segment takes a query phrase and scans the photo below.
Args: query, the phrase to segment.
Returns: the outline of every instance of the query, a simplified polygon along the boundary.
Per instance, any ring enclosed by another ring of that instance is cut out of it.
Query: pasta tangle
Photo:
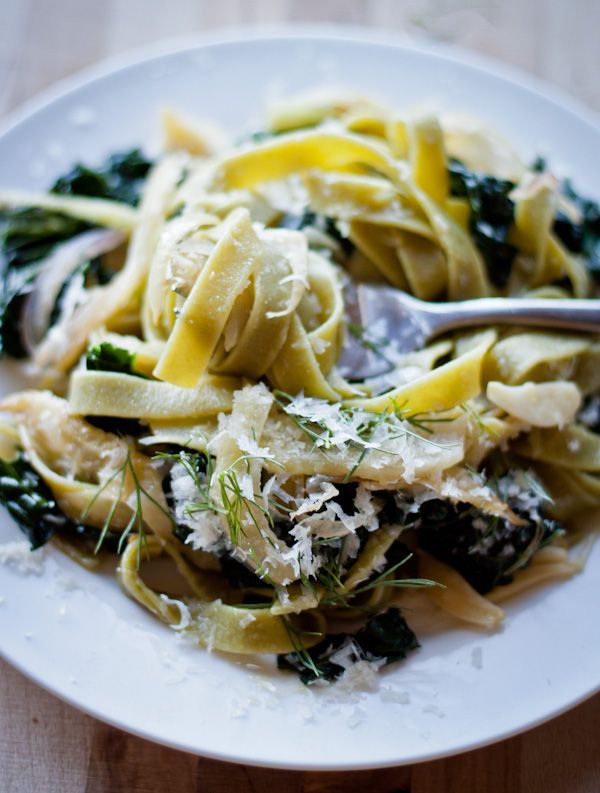
[[[90,197],[58,191],[46,195],[0,190],[0,213],[6,223],[27,220],[27,212],[54,224],[26,262],[32,269],[11,330],[22,339],[34,388],[3,399],[0,429],[0,496],[36,546],[53,538],[90,566],[101,552],[118,554],[117,575],[126,593],[162,621],[204,648],[231,653],[277,653],[281,667],[297,669],[305,682],[334,678],[358,660],[380,664],[401,658],[418,644],[401,611],[405,589],[459,620],[492,631],[506,618],[500,603],[533,587],[573,575],[582,569],[581,542],[592,533],[581,516],[600,515],[600,340],[589,335],[488,326],[445,335],[413,353],[402,353],[373,326],[357,327],[349,287],[356,282],[384,283],[429,301],[519,296],[582,298],[599,294],[585,242],[593,227],[590,205],[540,163],[528,168],[499,134],[474,118],[392,108],[356,93],[315,93],[271,106],[264,131],[234,145],[214,128],[169,109],[163,114],[165,153],[136,177],[134,198]],[[386,374],[359,380],[340,364],[350,337],[386,361]],[[178,579],[158,583],[148,574],[160,558]],[[5,288],[22,250],[7,250]],[[101,253],[90,252],[89,230],[98,228]],[[117,230],[118,249],[105,230]]]

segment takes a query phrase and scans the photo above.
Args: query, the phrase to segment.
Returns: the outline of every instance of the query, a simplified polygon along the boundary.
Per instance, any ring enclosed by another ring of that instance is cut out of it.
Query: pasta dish
[[[600,340],[587,334],[487,326],[446,334],[414,352],[403,353],[376,327],[354,323],[347,295],[353,283],[387,284],[431,302],[492,296],[583,298],[597,296],[600,277],[600,208],[550,171],[543,159],[525,165],[501,135],[472,117],[393,108],[356,94],[319,92],[278,102],[269,109],[264,130],[233,141],[213,127],[167,109],[163,113],[164,152],[152,162],[139,150],[110,155],[100,167],[77,164],[44,194],[0,189],[2,284],[0,347],[5,356],[21,359],[32,387],[3,399],[0,429],[0,498],[35,549],[51,541],[88,568],[111,564],[127,595],[199,646],[228,653],[276,653],[280,668],[296,670],[305,683],[335,679],[356,663],[383,665],[403,658],[419,646],[403,604],[408,592],[470,625],[494,630],[504,618],[501,602],[533,586],[574,575],[583,564],[600,498]],[[342,360],[350,339],[382,359],[385,373],[359,380]]]

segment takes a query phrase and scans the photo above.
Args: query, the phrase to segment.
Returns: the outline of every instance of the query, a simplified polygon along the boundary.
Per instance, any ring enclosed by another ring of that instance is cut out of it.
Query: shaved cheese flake
[[[19,572],[23,574],[31,574],[40,575],[43,570],[43,564],[46,554],[46,548],[41,548],[32,551],[28,541],[14,541],[9,543],[0,544],[0,564],[5,564],[13,567]]]
[[[290,519],[294,520],[299,516],[307,513],[319,511],[325,502],[339,494],[338,490],[330,481],[322,482],[322,488],[321,492],[311,493],[299,508],[290,514]]]
[[[184,630],[190,626],[192,622],[190,611],[187,605],[180,600],[173,599],[162,593],[159,598],[168,605],[173,605],[179,610],[180,616],[180,622],[171,626],[174,630],[179,631]]]

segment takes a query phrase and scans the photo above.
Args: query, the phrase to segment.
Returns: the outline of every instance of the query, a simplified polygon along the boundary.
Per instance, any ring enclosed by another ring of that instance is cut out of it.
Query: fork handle
[[[465,301],[434,304],[428,304],[425,311],[421,305],[422,314],[426,314],[428,329],[433,336],[448,330],[483,324],[509,324],[540,327],[549,327],[568,330],[600,333],[600,299],[582,299],[572,300],[529,298],[482,298]]]

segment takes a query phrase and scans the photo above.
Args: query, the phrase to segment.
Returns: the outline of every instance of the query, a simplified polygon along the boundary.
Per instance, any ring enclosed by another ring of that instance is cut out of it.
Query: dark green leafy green
[[[397,608],[391,608],[386,611],[369,619],[364,627],[356,635],[342,634],[331,635],[315,646],[307,650],[277,655],[278,668],[296,671],[304,684],[310,684],[320,680],[333,680],[342,675],[344,666],[331,660],[341,649],[351,662],[363,660],[371,662],[382,661],[387,664],[404,659],[408,653],[420,646],[414,634]]]
[[[135,354],[123,348],[119,348],[108,342],[102,342],[89,348],[86,357],[86,369],[96,371],[103,371],[121,373],[142,377],[145,377],[134,369]]]
[[[98,416],[88,416],[84,417],[88,423],[105,432],[109,432],[122,437],[128,436],[136,438],[148,433],[148,425],[140,420],[129,418]]]
[[[2,222],[2,256],[8,268],[22,268],[47,255],[56,244],[67,240],[90,227],[86,223],[54,211],[38,208],[5,209],[0,215]]]
[[[520,490],[520,495],[514,497],[509,495],[507,501],[515,513],[524,520],[523,525],[514,525],[505,519],[484,514],[474,506],[462,503],[457,504],[436,499],[425,502],[421,505],[417,522],[418,544],[437,558],[458,570],[479,593],[485,594],[495,587],[512,581],[514,571],[527,565],[533,553],[546,545],[562,533],[563,529],[556,521],[544,515],[543,496],[539,484],[530,477],[531,485],[529,490]],[[505,490],[510,494],[513,489],[510,484],[523,472],[518,472],[515,477],[505,477]]]
[[[600,280],[600,206],[593,200],[583,197],[576,192],[568,179],[563,182],[564,195],[575,205],[581,216],[580,222],[575,221],[562,212],[558,212],[554,225],[554,231],[561,240],[570,251],[585,256],[586,266],[590,273],[596,280]]]
[[[148,379],[142,374],[134,369],[135,355],[126,349],[116,347],[108,342],[102,342],[89,348],[86,355],[86,369],[93,371],[103,371],[127,374],[144,379]],[[147,426],[138,420],[117,417],[87,416],[87,421],[103,431],[110,432],[120,435],[128,435],[136,438],[147,431]]]
[[[102,165],[94,169],[80,163],[76,164],[67,174],[59,178],[51,188],[51,192],[78,195],[108,199],[124,202],[133,205],[138,203],[142,186],[152,163],[137,148],[127,151],[110,155]]]
[[[41,269],[41,262],[55,246],[88,229],[89,225],[56,212],[34,208],[29,209],[10,209],[0,213],[0,352],[18,358],[26,356],[21,336],[21,312],[25,298],[32,291],[35,280]]]
[[[47,543],[58,529],[65,530],[79,534],[86,528],[74,522],[65,516],[58,507],[51,490],[27,461],[21,452],[14,461],[8,462],[0,459],[0,501],[6,508],[30,542],[33,550]]]
[[[398,608],[391,608],[386,611],[370,619],[363,628],[355,635],[354,640],[358,645],[367,660],[373,660],[384,659],[387,664],[404,659],[409,652],[419,648],[419,643],[415,635],[400,612]]]
[[[58,245],[91,228],[90,224],[54,211],[39,208],[5,209],[0,214],[0,353],[18,358],[27,356],[21,334],[21,314],[25,298],[31,292],[44,260]],[[137,148],[130,151],[111,155],[97,170],[78,164],[67,174],[56,181],[51,191],[65,194],[114,199],[131,204],[137,204],[142,185],[151,164]],[[81,263],[69,279],[82,278],[86,288],[107,282],[113,273],[103,268],[101,258]],[[54,311],[52,319],[56,320],[58,312]]]
[[[331,656],[335,654],[343,645],[352,639],[346,634],[339,634],[328,637],[322,642],[307,650],[285,654],[278,654],[277,659],[277,665],[279,669],[297,672],[302,684],[309,685],[319,680],[328,681],[335,680],[343,674],[344,667],[330,660]]]
[[[473,238],[483,257],[492,283],[501,288],[507,284],[517,250],[508,240],[508,233],[514,217],[514,204],[508,195],[515,186],[513,182],[475,173],[456,160],[451,160],[449,165],[450,191],[452,196],[466,198],[471,209],[470,228]]]

